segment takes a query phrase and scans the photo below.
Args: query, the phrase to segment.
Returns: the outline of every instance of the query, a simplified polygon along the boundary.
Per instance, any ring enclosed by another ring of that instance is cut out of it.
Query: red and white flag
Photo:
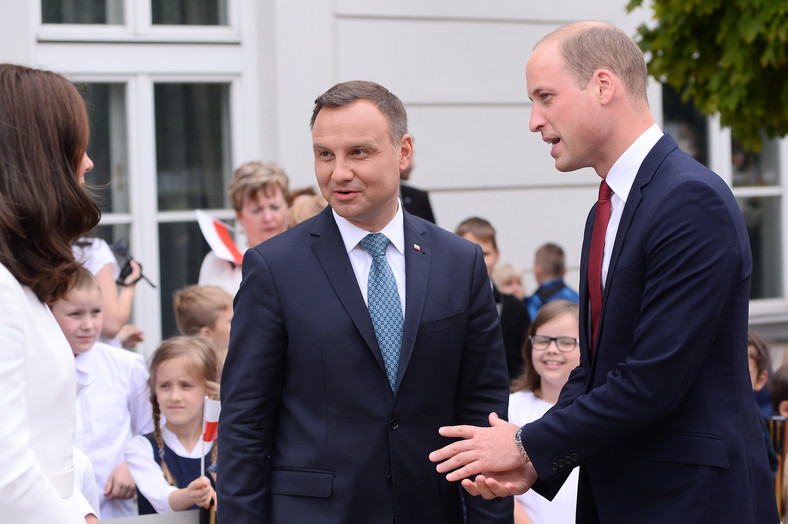
[[[196,210],[197,219],[202,233],[215,255],[221,259],[233,262],[239,265],[242,264],[243,256],[235,244],[229,231],[232,228],[226,224],[212,217],[208,214],[200,210]]]
[[[203,442],[213,442],[217,437],[218,424],[221,407],[220,401],[210,399],[206,395],[204,403],[204,417],[203,434],[202,438]]]

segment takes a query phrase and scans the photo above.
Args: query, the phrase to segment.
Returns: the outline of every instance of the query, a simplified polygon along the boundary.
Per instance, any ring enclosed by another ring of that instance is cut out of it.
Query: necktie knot
[[[613,192],[605,180],[602,180],[599,189],[598,201],[609,201]]]
[[[366,236],[359,242],[364,249],[374,258],[376,257],[385,256],[386,249],[390,241],[383,233],[371,233]]]

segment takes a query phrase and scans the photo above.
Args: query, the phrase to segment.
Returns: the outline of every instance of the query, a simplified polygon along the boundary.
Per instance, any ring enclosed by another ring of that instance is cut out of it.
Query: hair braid
[[[164,456],[164,445],[160,425],[160,408],[154,392],[151,395],[152,410],[152,414],[154,425],[154,435],[157,447],[157,450],[153,451],[158,454],[160,461],[160,465],[165,478],[170,485],[177,487],[177,483],[167,466]]]

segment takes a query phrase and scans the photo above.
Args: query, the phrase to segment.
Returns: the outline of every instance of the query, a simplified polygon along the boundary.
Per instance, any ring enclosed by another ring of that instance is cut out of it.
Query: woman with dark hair
[[[89,135],[87,113],[83,99],[70,82],[58,74],[10,64],[0,64],[0,236],[0,382],[3,386],[0,407],[4,420],[0,427],[0,491],[3,495],[2,521],[19,523],[72,523],[97,522],[95,514],[75,486],[72,441],[75,425],[75,367],[72,352],[47,305],[65,296],[80,265],[74,260],[71,244],[99,223],[100,211],[83,187],[84,173],[93,167],[86,153]]]

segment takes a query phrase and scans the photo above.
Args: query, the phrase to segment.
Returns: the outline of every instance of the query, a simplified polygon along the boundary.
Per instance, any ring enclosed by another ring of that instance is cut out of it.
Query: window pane
[[[158,190],[158,205],[160,211],[228,207],[226,188],[231,172],[229,118],[229,84],[194,83],[190,84],[160,83],[154,87],[155,119]]]
[[[125,213],[129,211],[129,193],[128,180],[125,84],[90,83],[80,86],[87,102],[90,121],[90,138],[88,154],[95,164],[93,170],[86,174],[86,180],[90,187],[96,201],[103,213]]]
[[[192,284],[196,284],[198,280],[200,267],[204,257],[210,249],[203,237],[197,222],[178,222],[159,224],[159,243],[161,266],[161,282],[160,289],[162,320],[162,340],[178,334],[173,308],[173,294],[178,290]]]
[[[41,0],[42,23],[63,24],[124,24],[123,0]]]
[[[782,295],[782,274],[780,214],[780,197],[752,197],[737,199],[745,221],[751,245],[753,260],[753,267],[750,297],[754,299],[778,297]]]
[[[226,0],[151,0],[152,21],[153,25],[227,25],[227,11]]]
[[[708,119],[696,110],[691,100],[687,102],[682,102],[677,91],[667,84],[663,84],[662,87],[664,131],[668,133],[677,143],[680,148],[701,163],[708,166]]]
[[[762,150],[758,153],[745,150],[739,140],[732,139],[731,155],[732,169],[732,183],[733,187],[750,186],[776,186],[780,184],[780,180],[778,164],[778,140],[764,140]]]

